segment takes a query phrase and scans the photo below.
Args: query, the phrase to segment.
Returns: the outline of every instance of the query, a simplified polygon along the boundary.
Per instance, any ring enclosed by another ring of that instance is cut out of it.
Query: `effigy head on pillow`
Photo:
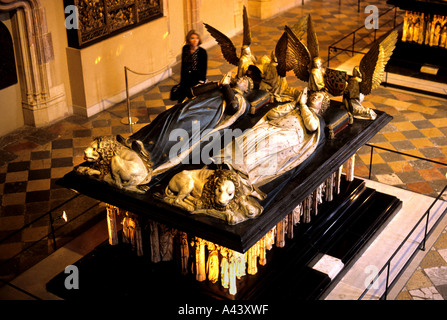
[[[152,164],[149,153],[146,152],[141,142],[135,141],[131,147],[123,143],[123,140],[112,136],[102,136],[94,139],[84,151],[84,163],[75,167],[74,170],[77,174],[85,175],[97,180],[106,182],[119,188],[129,191],[142,193],[148,190],[146,184],[150,182],[152,175]]]
[[[310,109],[311,109],[317,114],[321,115],[329,108],[330,104],[330,99],[326,93],[324,92],[314,92],[309,96],[308,101],[308,105]]]

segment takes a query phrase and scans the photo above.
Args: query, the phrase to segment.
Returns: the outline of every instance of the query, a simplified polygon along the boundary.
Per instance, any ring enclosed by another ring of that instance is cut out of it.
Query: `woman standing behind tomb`
[[[207,64],[207,54],[206,50],[200,47],[201,41],[200,35],[193,30],[190,30],[186,36],[186,44],[182,49],[181,72],[180,84],[178,100],[179,103],[183,101],[185,97],[191,97],[191,88],[201,82],[206,82]]]

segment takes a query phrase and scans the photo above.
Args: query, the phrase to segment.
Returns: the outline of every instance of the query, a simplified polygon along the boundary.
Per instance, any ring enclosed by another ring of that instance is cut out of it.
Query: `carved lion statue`
[[[184,209],[194,214],[203,213],[224,220],[229,224],[236,224],[246,220],[257,216],[262,213],[263,207],[256,201],[255,197],[262,200],[264,198],[256,193],[250,186],[243,182],[238,173],[232,170],[224,169],[211,170],[204,168],[197,170],[185,170],[178,173],[172,177],[165,190],[165,195],[161,198],[166,202]]]
[[[184,170],[174,175],[169,182],[167,187],[165,189],[165,195],[164,200],[171,204],[192,212],[196,209],[196,205],[201,196],[204,185],[206,181],[215,171],[204,168],[199,170]]]
[[[94,139],[88,147],[84,151],[84,158],[87,162],[80,165],[75,168],[75,172],[82,174],[91,176],[109,183],[123,189],[140,193],[147,191],[145,184],[149,183],[151,179],[152,165],[149,154],[143,148],[141,142],[135,141],[135,151],[119,142],[114,137],[102,136]]]

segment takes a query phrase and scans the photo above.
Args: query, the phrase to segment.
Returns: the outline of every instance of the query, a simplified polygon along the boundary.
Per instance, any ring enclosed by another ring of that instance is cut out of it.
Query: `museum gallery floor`
[[[23,219],[34,210],[44,210],[48,208],[46,202],[59,200],[71,195],[70,191],[59,188],[54,181],[70,170],[72,165],[81,162],[82,151],[89,142],[92,136],[107,134],[127,134],[127,128],[118,123],[125,114],[125,105],[119,105],[88,120],[72,117],[43,130],[24,131],[4,147],[5,159],[16,157],[2,167],[3,202],[5,222],[9,222],[10,227],[16,220]],[[393,148],[424,157],[445,161],[446,153],[446,102],[381,88],[375,91],[369,98],[367,103],[377,109],[390,114],[395,118],[370,141],[380,146]],[[433,196],[441,189],[444,180],[445,169],[425,164],[417,160],[410,160],[383,152],[374,154],[374,179]],[[132,107],[142,121],[133,130],[153,119],[155,115],[171,105],[167,97],[174,80],[169,79],[132,100]],[[274,25],[286,24],[295,15],[312,11],[313,18],[322,26],[328,23],[324,16],[318,17],[318,10],[310,3],[301,8],[294,9],[276,18]],[[210,52],[210,79],[215,75],[216,79],[229,68],[219,58],[218,50],[214,47]],[[361,148],[358,153],[355,173],[359,176],[365,176],[369,153],[368,148]],[[343,34],[333,31],[326,31],[327,35],[320,37],[320,46],[337,39]],[[39,231],[31,230],[27,234],[16,240],[18,244],[34,239],[32,235]],[[275,31],[262,23],[252,29],[275,33]],[[20,208],[23,214],[11,214],[12,210]],[[441,247],[438,256],[442,257],[445,252]],[[12,250],[14,242],[9,242],[8,250]],[[342,14],[338,13],[338,19],[343,22]],[[436,257],[436,264],[443,260]],[[430,256],[435,256],[436,248],[435,252],[430,252]],[[427,275],[418,270],[422,274],[430,281]],[[339,10],[336,5],[334,11]],[[43,224],[42,229],[48,227]]]

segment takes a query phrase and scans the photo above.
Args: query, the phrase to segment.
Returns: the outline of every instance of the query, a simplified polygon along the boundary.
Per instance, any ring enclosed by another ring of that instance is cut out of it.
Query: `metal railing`
[[[54,219],[52,213],[67,204],[83,195],[78,193],[77,194],[48,211],[25,225],[21,228],[12,232],[1,240],[0,238],[0,244],[5,243],[5,242],[40,220],[48,216],[50,223],[50,232],[17,253],[5,260],[0,262],[0,267],[6,264],[22,254],[38,243],[46,238],[52,239],[53,249],[55,252],[57,249],[56,237],[55,233],[63,227],[68,225],[100,204],[100,200],[82,212],[74,218],[71,219],[63,225],[58,228],[54,228],[54,222],[61,217]],[[148,73],[135,71],[124,65],[126,98],[127,110],[127,116],[121,119],[121,123],[129,125],[130,132],[132,133],[132,125],[138,122],[138,118],[131,116],[131,111],[128,78],[128,72],[138,75],[152,76],[163,72],[167,72],[172,66],[178,63],[175,59],[166,66],[158,70]],[[0,278],[0,282],[21,292],[26,294],[34,299],[41,299],[25,290],[14,285],[8,281]],[[181,53],[181,49],[180,51],[177,53]]]
[[[75,216],[72,215],[65,223],[55,229],[54,222],[62,218],[60,214],[56,219],[53,217],[53,213],[70,203],[79,197],[84,195],[78,193],[72,197],[64,201],[48,211],[23,226],[19,229],[15,230],[0,240],[1,245],[16,235],[19,234],[29,227],[48,216],[50,232],[44,235],[39,239],[34,241],[28,246],[7,259],[0,262],[0,267],[6,265],[14,259],[20,256],[44,239],[51,239],[53,250],[54,253],[58,248],[56,238],[56,232],[63,228],[68,226],[88,212],[99,205],[102,202],[97,201],[79,214]],[[0,278],[0,282],[10,287],[23,293],[36,300],[41,300],[40,298],[25,290],[16,286],[9,281]]]
[[[32,298],[36,300],[44,300],[39,297],[19,287],[14,285],[11,283],[0,278],[0,282],[1,282],[10,287],[18,291],[23,293]]]
[[[446,214],[447,210],[444,211],[429,231],[428,229],[430,213],[435,204],[439,201],[447,189],[447,183],[446,185],[432,203],[415,225],[400,244],[374,278],[358,299],[358,300],[362,300],[364,297],[379,279],[386,269],[386,276],[384,292],[380,298],[382,300],[386,300],[389,292],[390,288],[394,286],[397,281],[419,250],[425,251],[426,241],[442,218]],[[424,236],[421,241],[401,269],[390,283],[390,275],[391,263],[396,256],[406,243],[410,237],[421,224],[425,220]],[[373,160],[373,153],[375,148],[401,155],[414,158],[436,164],[446,166],[447,168],[447,163],[443,163],[438,161],[432,160],[386,148],[373,145],[368,143],[364,145],[371,148],[370,164],[369,169],[369,179],[371,179]]]
[[[371,33],[373,33],[373,41],[370,43],[374,43],[377,39],[377,29],[373,29],[373,31],[369,31],[362,36],[358,36],[358,32],[367,30],[364,25],[362,25],[353,31],[338,40],[330,45],[328,49],[327,67],[329,68],[331,59],[336,57],[342,53],[345,52],[351,53],[351,57],[355,54],[365,54],[365,52],[355,49],[356,44],[358,44],[362,40],[368,37],[371,37]],[[391,27],[385,34],[393,30],[397,27],[401,25],[403,21],[397,24],[397,7],[392,7],[387,10],[379,15],[379,19],[392,11],[394,11],[392,18],[387,20],[383,23],[381,19],[380,25],[381,31],[386,26],[391,25]],[[346,47],[340,47],[341,42],[352,37],[352,39]],[[337,53],[331,57],[332,52]]]

